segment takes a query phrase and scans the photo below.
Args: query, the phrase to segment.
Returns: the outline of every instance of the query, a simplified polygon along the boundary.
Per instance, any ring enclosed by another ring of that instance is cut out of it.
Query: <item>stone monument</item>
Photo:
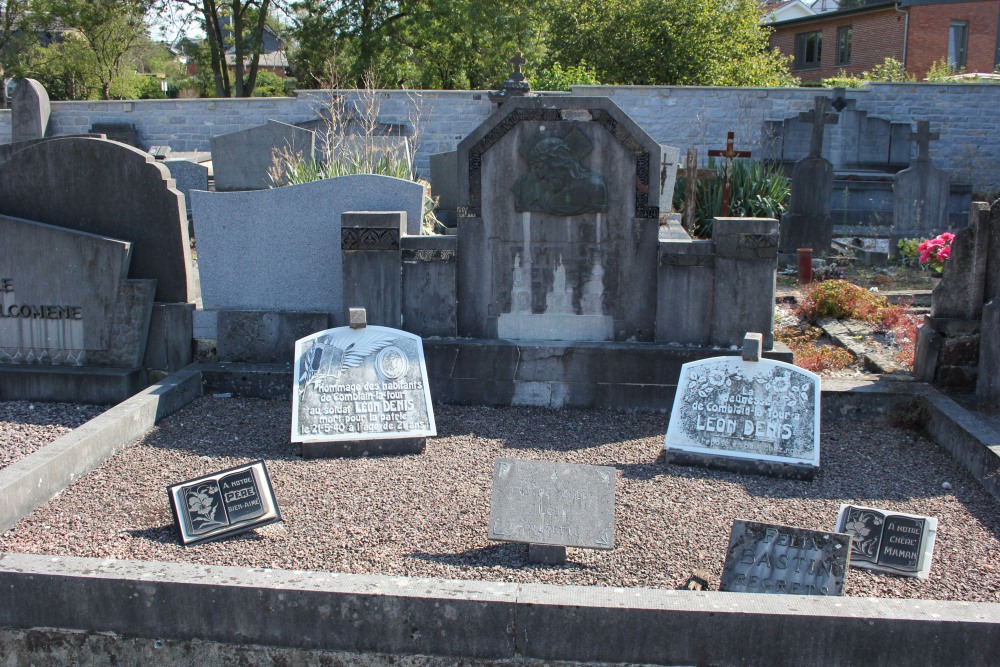
[[[852,535],[850,564],[856,567],[928,579],[937,528],[937,518],[844,504],[840,509],[837,521],[837,532]]]
[[[826,124],[836,124],[839,116],[827,112],[829,101],[826,97],[817,96],[813,110],[801,114],[799,118],[812,124],[809,154],[795,163],[791,180],[791,195],[788,209],[781,219],[781,237],[779,245],[779,264],[794,263],[797,248],[811,248],[816,256],[829,251],[832,239],[831,198],[834,172],[832,164],[822,156],[824,129]]]
[[[917,132],[909,134],[909,138],[917,143],[918,153],[909,168],[895,173],[893,188],[893,229],[890,241],[890,252],[894,255],[898,253],[897,243],[900,238],[930,238],[950,228],[949,218],[950,174],[930,163],[929,142],[939,138],[939,133],[930,132],[930,121],[917,121]]]
[[[50,116],[50,103],[48,94],[43,85],[34,79],[27,78],[19,80],[12,95],[11,139],[12,143],[33,140],[38,140],[44,138],[48,129]]]
[[[274,155],[283,151],[300,156],[308,162],[316,158],[316,137],[315,132],[269,119],[265,125],[233,133],[215,136],[211,140],[211,149],[216,191],[256,190],[271,187],[272,182],[269,172],[272,167]]]

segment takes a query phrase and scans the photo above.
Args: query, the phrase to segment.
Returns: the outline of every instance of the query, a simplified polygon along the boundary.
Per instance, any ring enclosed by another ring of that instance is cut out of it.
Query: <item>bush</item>
[[[733,161],[731,181],[730,215],[734,217],[762,217],[779,219],[786,209],[790,193],[790,182],[781,172],[779,167],[768,165],[760,161],[738,159]],[[710,237],[713,218],[719,216],[722,210],[725,167],[724,162],[716,167],[716,179],[699,181],[696,196],[695,230],[689,230],[697,237]],[[678,179],[675,189],[673,203],[676,210],[683,210],[686,179]]]
[[[811,322],[827,318],[863,320],[880,331],[888,331],[910,321],[904,306],[889,304],[886,298],[845,280],[830,280],[811,284],[805,288],[804,295],[795,313]]]
[[[557,60],[550,68],[539,72],[529,79],[533,90],[550,91],[569,91],[573,85],[600,85],[596,75],[592,69],[588,68],[585,62],[564,69]]]

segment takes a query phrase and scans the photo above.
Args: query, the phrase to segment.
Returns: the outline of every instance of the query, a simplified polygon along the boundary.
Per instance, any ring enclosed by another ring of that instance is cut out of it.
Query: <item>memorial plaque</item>
[[[720,591],[775,594],[824,595],[842,595],[851,546],[851,535],[831,532],[821,532],[792,527],[739,520],[734,520],[720,585]]]
[[[614,507],[615,469],[611,467],[509,459],[500,459],[495,463],[488,538],[494,540],[546,545],[578,547],[611,550],[614,546]]]
[[[769,360],[745,361],[737,357],[719,357],[686,363],[682,367],[665,440],[666,461],[672,462],[712,464],[721,460],[741,461],[755,465],[764,473],[767,464],[799,471],[807,478],[819,465],[820,378],[814,374],[787,363]]]
[[[929,576],[933,548],[936,536],[937,518],[892,512],[879,509],[843,504],[840,509],[837,522],[837,530],[852,535],[851,564],[857,567],[922,578]]]
[[[185,545],[214,540],[279,521],[281,517],[263,460],[222,471],[168,487],[168,494],[181,542]]]
[[[300,443],[419,438],[437,435],[420,336],[387,327],[367,326],[362,328],[340,327],[319,332],[296,341],[291,441]]]

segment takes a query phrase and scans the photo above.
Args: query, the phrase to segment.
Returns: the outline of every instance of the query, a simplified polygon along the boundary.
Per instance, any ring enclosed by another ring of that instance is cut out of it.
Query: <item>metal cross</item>
[[[835,124],[839,121],[837,114],[826,112],[830,101],[825,97],[819,96],[815,98],[815,105],[813,110],[799,114],[799,119],[806,122],[812,123],[812,130],[809,157],[821,157],[824,129],[824,124]]]
[[[514,70],[509,79],[516,81],[521,81],[525,78],[521,70],[521,66],[527,62],[523,57],[521,52],[517,51],[513,57],[508,62],[514,66]]]
[[[940,134],[936,132],[932,133],[929,131],[930,125],[929,121],[917,121],[917,133],[908,133],[908,139],[912,141],[917,141],[918,149],[918,154],[917,161],[926,161],[930,159],[929,154],[929,145],[930,141],[940,139]]]
[[[723,157],[725,160],[723,195],[721,217],[729,217],[730,213],[731,191],[731,174],[733,159],[738,157],[741,158],[747,158],[751,157],[751,151],[738,151],[734,150],[734,132],[731,131],[727,133],[727,142],[725,150],[709,150],[707,155],[715,157]]]

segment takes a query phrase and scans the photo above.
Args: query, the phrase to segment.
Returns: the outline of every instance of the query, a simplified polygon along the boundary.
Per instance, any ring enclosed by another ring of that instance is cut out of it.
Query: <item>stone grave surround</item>
[[[128,241],[133,244],[129,278],[156,280],[156,302],[192,303],[197,295],[197,282],[192,266],[184,198],[175,188],[168,170],[145,152],[113,141],[91,138],[56,138],[28,146],[0,166],[0,213],[66,228]]]
[[[968,227],[957,232],[953,241],[951,257],[945,264],[941,280],[932,293],[931,311],[918,330],[914,372],[917,379],[942,387],[968,388],[977,384],[980,398],[1000,405],[1000,392],[997,342],[1000,338],[996,313],[1000,307],[1000,200],[990,205],[983,202],[974,203],[970,212]]]
[[[653,341],[655,326],[656,243],[658,230],[660,146],[607,98],[515,98],[505,104],[459,144],[459,228],[458,323],[460,335],[483,338]]]

